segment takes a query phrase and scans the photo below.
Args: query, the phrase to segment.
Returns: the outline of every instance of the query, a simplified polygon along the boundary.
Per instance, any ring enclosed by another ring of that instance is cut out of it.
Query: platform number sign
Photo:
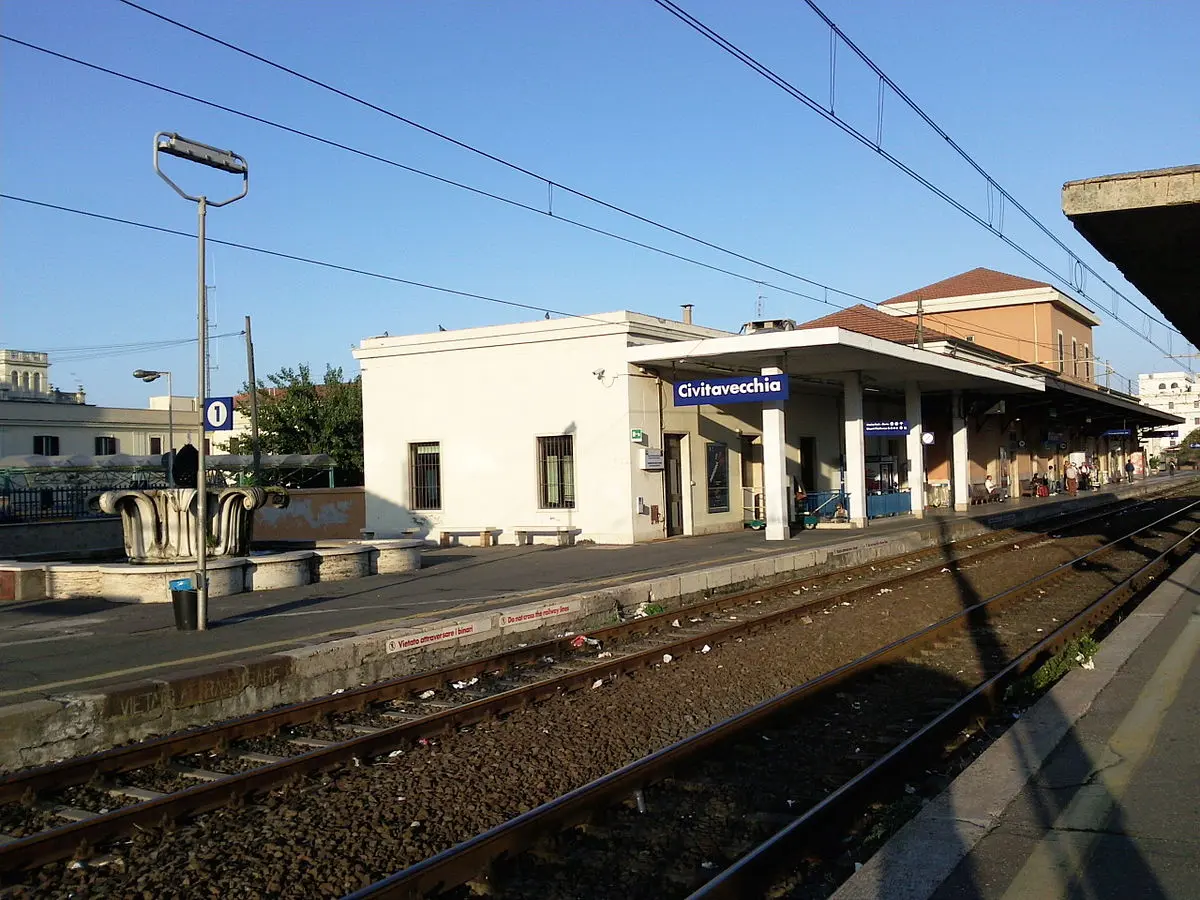
[[[233,416],[234,402],[232,397],[218,397],[216,398],[206,398],[204,406],[204,422],[206,431],[216,431],[233,430]]]

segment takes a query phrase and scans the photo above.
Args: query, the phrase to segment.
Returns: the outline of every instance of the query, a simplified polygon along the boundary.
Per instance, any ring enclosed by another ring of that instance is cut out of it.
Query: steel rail
[[[569,653],[571,637],[547,640],[480,658],[407,675],[313,699],[34,768],[0,775],[0,804],[17,802],[32,793],[87,783],[98,776],[111,775],[167,761],[172,758],[212,750],[228,742],[271,735],[286,727],[309,724],[331,715],[364,710],[367,706],[415,695],[484,674],[499,674],[538,662],[550,655]],[[624,623],[588,631],[588,636],[603,642],[640,640],[669,630],[671,621],[682,616],[704,615],[745,606],[800,584],[822,585],[878,570],[879,565],[896,565],[929,554],[939,548],[927,548],[910,553],[881,559],[848,568],[830,570],[790,581],[709,599]],[[1001,531],[989,536],[1002,539],[960,559],[964,562],[1002,551],[1016,542],[1037,539],[1037,534],[1025,533],[1008,540]],[[1110,508],[1069,524],[1073,526],[1110,515],[1115,511]],[[898,577],[917,577],[935,567],[931,564]],[[894,583],[894,579],[875,580],[871,586]],[[807,601],[796,608],[808,608],[812,603]]]
[[[915,653],[966,623],[977,613],[1026,594],[1031,587],[1049,582],[1075,566],[1180,516],[1186,515],[1200,505],[1199,500],[1026,581],[946,617],[922,629],[830,671],[569,792],[459,844],[346,896],[344,900],[419,898],[463,884],[481,873],[500,856],[522,852],[542,835],[586,822],[598,808],[603,808],[661,778],[716,744],[724,743],[737,734],[853,677]],[[1198,533],[1194,531],[1183,541],[1189,541]]]
[[[388,752],[397,745],[450,732],[592,684],[594,680],[615,678],[657,663],[665,652],[680,654],[788,621],[815,608],[858,592],[917,579],[942,566],[944,559],[865,585],[853,585],[753,619],[689,635],[681,639],[496,694],[250,770],[33,834],[0,846],[0,871],[31,868],[72,855],[135,829],[210,811],[294,778]],[[361,710],[368,704],[443,686],[448,680],[497,671],[540,658],[552,650],[567,651],[570,638],[559,638],[492,657],[449,666],[235,720],[0,778],[0,800],[15,801],[41,790],[85,783],[100,775],[126,771],[217,746],[228,741],[258,736],[340,712]],[[886,561],[890,563],[931,552],[929,548],[914,553],[731,595],[590,633],[606,641],[618,636],[635,638],[671,629],[668,621],[688,613],[742,606],[801,582],[838,580]],[[990,556],[1036,536],[1027,533],[953,560],[959,564]],[[1115,511],[1107,508],[1072,525],[1111,515]],[[1155,525],[1185,511],[1179,510],[1156,520]]]
[[[795,819],[785,827],[690,895],[688,900],[720,900],[757,896],[795,859],[800,846],[817,842],[816,829],[826,829],[830,818],[851,815],[862,795],[877,788],[881,781],[894,778],[912,762],[913,757],[958,730],[962,722],[978,715],[981,709],[991,711],[999,704],[1006,686],[1054,656],[1075,639],[1107,621],[1177,557],[1182,547],[1190,548],[1200,536],[1198,527],[1096,600],[1092,604],[1011,661],[1003,669],[970,691],[966,696]]]

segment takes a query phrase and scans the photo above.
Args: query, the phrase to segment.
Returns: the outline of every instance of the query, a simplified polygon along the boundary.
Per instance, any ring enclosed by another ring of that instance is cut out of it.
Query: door
[[[765,497],[763,486],[763,447],[757,436],[744,436],[740,440],[744,514],[747,521],[766,522]]]
[[[683,490],[682,467],[682,435],[664,435],[664,462],[666,526],[668,536],[683,535]]]

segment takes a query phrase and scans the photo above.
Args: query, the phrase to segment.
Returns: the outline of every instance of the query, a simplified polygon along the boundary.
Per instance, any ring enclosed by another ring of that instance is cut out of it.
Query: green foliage
[[[1190,449],[1190,444],[1195,443],[1200,443],[1200,427],[1190,432],[1182,440],[1176,458],[1179,465],[1187,465],[1194,468],[1200,463],[1200,450]]]
[[[259,381],[258,402],[259,442],[261,452],[269,454],[329,454],[335,462],[335,480],[342,485],[358,485],[363,483],[363,439],[361,377],[345,382],[342,369],[327,365],[323,381],[313,382],[309,366],[302,364],[296,369],[285,367]],[[231,452],[250,454],[253,449],[248,435],[231,443]],[[249,395],[239,403],[239,411],[250,416],[250,399]],[[246,385],[244,393],[249,394],[250,387]]]
[[[1008,699],[1018,702],[1029,702],[1051,687],[1069,671],[1084,664],[1093,658],[1099,649],[1098,645],[1090,634],[1085,634],[1079,638],[1071,641],[1059,653],[1032,672],[1010,686],[1007,692]]]

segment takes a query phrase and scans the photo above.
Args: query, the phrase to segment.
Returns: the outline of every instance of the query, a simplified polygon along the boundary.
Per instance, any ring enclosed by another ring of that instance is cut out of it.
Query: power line
[[[884,158],[920,184],[980,225],[986,228],[1027,259],[1055,279],[1099,306],[1087,293],[1082,284],[1064,278],[1048,264],[1004,233],[994,225],[882,147],[882,133],[881,120],[875,141],[837,115],[833,107],[832,85],[835,74],[835,42],[831,42],[831,100],[829,109],[778,74],[670,0],[653,1],[706,38],[853,138]],[[1155,342],[1149,333],[1145,334],[1120,317],[1113,302],[1112,316],[1116,321],[1163,353],[1168,352]],[[1170,333],[1182,334],[1177,330],[1155,318],[1126,297],[1097,275],[1096,277],[1153,323],[1159,324]],[[1073,264],[1072,278],[1079,272],[1092,270],[1069,250]],[[992,178],[983,173],[1002,198],[1011,198]],[[1032,217],[1024,207],[1012,200],[1019,210]],[[864,55],[847,41],[848,45],[865,59]],[[881,75],[881,70],[871,64],[875,71]],[[949,141],[947,136],[939,128],[939,133]],[[878,103],[882,104],[882,90]],[[833,33],[841,37],[840,31]]]
[[[53,50],[1,33],[1,39],[45,55],[205,106],[373,161],[381,163],[455,188],[574,226],[586,231],[759,286],[767,287],[828,306],[840,307],[827,299],[785,287],[591,225],[576,219],[499,194],[415,167],[384,156],[247,112]],[[780,269],[774,270],[842,296],[866,302],[873,302],[854,294]],[[690,238],[716,250],[767,268],[773,268],[768,264],[697,238]],[[672,233],[687,236],[682,232],[658,225]],[[632,214],[641,221],[650,221]]]
[[[194,102],[375,161],[454,187],[528,211],[574,225],[583,229],[761,286],[776,289],[791,295],[841,309],[847,308],[833,301],[794,290],[713,265],[571,219],[464,183],[458,182],[358,148],[159,84],[30,43],[1,33],[0,38],[34,51],[133,83]],[[839,295],[877,306],[880,302],[808,279],[801,279]],[[1010,338],[1014,335],[985,328],[975,323],[959,320],[961,324],[975,332]],[[716,245],[702,242],[709,246],[761,265],[766,264]],[[954,321],[953,317],[944,314],[945,321]],[[1047,343],[1042,346],[1053,350],[1052,344]]]
[[[566,318],[577,318],[610,324],[605,320],[590,316],[566,312],[547,307],[523,303],[398,277],[378,272],[242,243],[214,238],[209,236],[207,242],[290,261],[373,278],[390,282],[470,299],[475,299],[521,309],[555,315]],[[0,193],[0,198],[34,206],[142,229],[154,232],[196,240],[196,235],[189,232],[32,199],[6,193]]]
[[[877,307],[883,303],[787,271],[620,208],[568,188],[564,190],[658,227],[736,257],[790,276],[822,288],[827,296],[818,297],[720,267],[554,213],[552,209],[543,209],[470,185],[447,178],[353,146],[147,80],[43,47],[8,35],[0,34],[0,38],[26,48],[73,64],[218,110],[377,162],[428,178],[440,183],[582,228],[587,231],[604,236],[722,274],[841,310],[848,308],[827,298],[829,292]],[[957,323],[973,332],[1014,339],[1014,334],[995,330],[942,313],[943,321]],[[1037,345],[1053,351],[1053,343],[1048,342]],[[528,171],[514,164],[517,171]],[[190,26],[180,25],[190,31]]]
[[[438,292],[562,317],[609,324],[605,319],[512,301],[412,280],[364,269],[242,243],[208,237],[208,242],[220,245],[277,258]],[[189,232],[9,194],[0,192],[0,198],[32,206],[193,240],[196,236]],[[999,337],[1012,337],[1012,335],[967,323],[978,333],[989,333]],[[245,332],[233,332],[217,336],[224,337],[243,334]],[[173,343],[194,343],[196,339],[192,338]],[[121,349],[120,353],[135,351]],[[1091,356],[1090,361],[1094,364],[1096,358]],[[146,345],[136,345],[144,349]]]
[[[723,246],[602,199],[585,191],[571,187],[504,158],[411,119],[394,111],[244,48],[129,0],[117,0],[125,5],[196,36],[221,46],[411,127],[544,184],[551,202],[555,192],[560,191],[679,237],[819,288],[830,291],[865,302],[871,301]]]
[[[548,215],[552,215],[552,200],[556,189],[714,250],[855,300],[878,306],[879,302],[844,291],[719,245],[599,198],[584,191],[567,186],[504,158],[467,143],[333,85],[129,0],[118,0],[124,5],[357,104],[382,114],[436,138],[539,181],[548,187]],[[1055,279],[1096,303],[1082,288],[1061,277],[1054,269],[913,169],[822,106],[668,0],[654,0],[850,135],[875,151],[961,212],[993,232],[1012,248]],[[724,273],[839,308],[838,304],[705,264],[697,263]],[[1121,318],[1113,302],[1112,316],[1117,322],[1162,352],[1168,353],[1152,339],[1148,329],[1145,335]],[[564,218],[572,224],[659,252],[671,253]],[[1151,322],[1158,321],[1124,297]],[[831,81],[834,73],[834,62],[831,55]],[[1168,333],[1179,333],[1168,325]],[[880,120],[879,135],[882,139],[882,124]],[[690,262],[697,261],[676,256]]]

